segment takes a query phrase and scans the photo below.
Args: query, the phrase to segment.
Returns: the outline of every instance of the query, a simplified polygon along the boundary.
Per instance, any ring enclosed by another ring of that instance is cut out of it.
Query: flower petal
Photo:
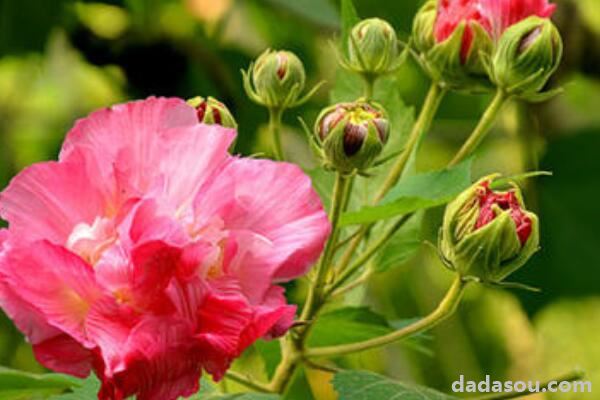
[[[181,207],[189,200],[202,184],[226,159],[228,148],[235,136],[235,131],[217,126],[210,126],[199,124],[193,108],[180,99],[150,98],[149,99],[119,105],[96,112],[78,122],[68,135],[61,152],[60,159],[64,159],[76,149],[84,149],[92,160],[87,163],[97,165],[102,180],[119,187],[119,195],[125,199],[116,199],[115,203],[121,203],[127,198],[145,195],[152,190],[162,192],[175,207]]]
[[[39,241],[25,247],[14,248],[9,251],[0,265],[0,273],[6,285],[19,294],[20,298],[34,307],[49,324],[67,333],[83,344],[89,344],[83,325],[85,318],[92,303],[100,297],[101,291],[95,281],[93,269],[80,258],[62,247],[54,245],[47,241]]]
[[[65,244],[71,232],[76,225],[83,222],[92,224],[96,216],[104,213],[105,200],[102,194],[94,184],[85,167],[83,155],[78,152],[74,152],[62,162],[49,162],[36,164],[20,172],[0,195],[0,216],[9,222],[11,234],[18,236],[25,240],[31,241],[45,239],[57,244]]]
[[[32,346],[37,361],[47,368],[62,373],[70,374],[84,379],[90,373],[92,365],[92,351],[85,348],[78,342],[66,334],[62,334]]]
[[[225,229],[232,230],[248,230],[264,237],[273,243],[274,251],[270,252],[266,262],[275,266],[272,277],[280,281],[292,279],[304,273],[319,256],[330,230],[330,225],[318,195],[312,188],[310,179],[295,165],[264,160],[246,159],[235,159],[223,170],[205,190],[201,190],[195,200],[195,211],[199,224],[209,224],[216,214],[223,220]]]

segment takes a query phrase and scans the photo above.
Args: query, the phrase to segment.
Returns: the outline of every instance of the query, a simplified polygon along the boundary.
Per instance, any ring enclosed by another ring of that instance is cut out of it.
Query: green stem
[[[339,356],[367,350],[383,346],[427,330],[438,324],[447,318],[455,312],[467,286],[467,282],[462,280],[460,276],[457,275],[449,290],[436,309],[431,313],[425,317],[403,328],[382,336],[360,342],[327,347],[319,347],[305,350],[304,355],[307,357],[322,357]]]
[[[437,82],[432,82],[428,93],[418,118],[410,134],[402,153],[398,158],[390,171],[380,189],[375,196],[374,201],[375,203],[379,202],[398,181],[402,174],[411,155],[425,133],[428,132],[434,117],[446,92]]]
[[[310,289],[300,320],[310,320],[316,311],[320,307],[326,282],[327,275],[339,237],[339,222],[344,206],[347,202],[346,197],[350,194],[348,189],[353,178],[337,172],[336,179],[333,191],[330,217],[331,221],[331,233],[326,245],[322,256],[316,270],[316,277],[313,284]]]
[[[271,392],[283,394],[287,387],[291,381],[301,359],[301,353],[293,339],[292,339],[289,334],[281,339],[281,349],[282,359],[278,365],[269,386]]]
[[[269,108],[269,130],[271,138],[275,159],[280,161],[284,159],[284,155],[281,140],[281,122],[282,118],[283,110],[275,108]]]
[[[322,256],[316,268],[316,276],[310,287],[306,302],[299,320],[304,321],[310,321],[307,325],[297,329],[297,336],[293,339],[289,334],[282,339],[282,360],[279,364],[269,387],[275,393],[284,393],[302,358],[304,341],[310,331],[311,322],[323,304],[327,277],[339,238],[339,220],[344,209],[348,204],[348,197],[350,193],[353,177],[337,173],[333,191],[330,215],[331,223],[331,233],[327,242]]]
[[[420,141],[422,137],[429,129],[436,113],[446,92],[437,82],[432,82],[419,116],[413,127],[403,151],[388,174],[384,182],[377,193],[374,198],[374,203],[378,203],[399,180],[414,149]],[[356,250],[373,224],[370,224],[363,227],[349,244],[340,260],[338,270],[343,270],[349,265]]]
[[[462,161],[472,154],[487,134],[495,121],[498,114],[508,98],[507,94],[503,90],[498,89],[492,101],[479,121],[479,123],[469,137],[449,164],[448,167],[454,166]]]
[[[373,243],[347,268],[343,270],[333,286],[328,290],[328,294],[332,293],[346,282],[357,271],[377,253],[387,242],[410,218],[413,214],[406,214],[392,225]]]
[[[270,388],[260,383],[253,381],[251,377],[247,376],[231,370],[226,372],[226,378],[245,386],[252,390],[264,393],[268,393],[271,392]]]
[[[373,100],[374,88],[374,86],[376,78],[372,76],[366,75],[368,76],[363,76],[365,83],[365,90],[364,94],[366,101],[370,101]]]

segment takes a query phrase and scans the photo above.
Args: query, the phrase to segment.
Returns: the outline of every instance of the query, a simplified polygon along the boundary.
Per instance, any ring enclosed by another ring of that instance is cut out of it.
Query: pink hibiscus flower
[[[474,37],[473,24],[478,24],[490,35],[493,40],[497,40],[508,27],[530,16],[538,16],[544,18],[550,18],[556,7],[547,0],[439,0],[438,13],[435,25],[435,38],[438,43],[442,42],[449,38],[455,30],[461,23],[465,22],[465,29],[462,40],[461,51],[461,61],[465,63],[471,50]]]
[[[237,158],[226,153],[236,133],[232,130],[198,123],[195,110],[180,99],[151,98],[101,110],[78,122],[66,138],[58,161],[36,164],[22,171],[0,195],[0,216],[10,223],[8,230],[0,230],[0,305],[32,343],[37,360],[50,369],[84,378],[92,369],[102,381],[99,399],[122,399],[135,394],[140,399],[174,399],[196,393],[202,369],[220,380],[234,358],[260,337],[269,338],[283,334],[292,324],[296,307],[286,304],[283,288],[275,284],[303,275],[319,255],[331,227],[308,177],[294,165],[263,160]]]

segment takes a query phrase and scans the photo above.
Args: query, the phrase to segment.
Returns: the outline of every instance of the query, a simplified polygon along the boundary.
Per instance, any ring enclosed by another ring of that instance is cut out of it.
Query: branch
[[[263,393],[271,393],[272,391],[265,385],[261,383],[254,382],[250,376],[240,374],[240,373],[230,370],[226,372],[226,378],[245,386],[255,391]]]
[[[378,337],[360,342],[342,345],[326,347],[309,348],[304,352],[305,357],[318,357],[339,356],[371,349],[386,345],[416,334],[429,329],[443,321],[455,312],[461,299],[468,282],[463,280],[460,276],[456,277],[450,288],[436,309],[431,313],[425,317],[411,324],[391,333]]]

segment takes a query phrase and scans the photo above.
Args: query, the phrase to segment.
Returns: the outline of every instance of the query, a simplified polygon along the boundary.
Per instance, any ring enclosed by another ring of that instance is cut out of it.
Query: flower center
[[[66,247],[72,251],[79,255],[91,265],[95,265],[99,260],[105,250],[117,241],[118,237],[111,219],[101,217],[97,217],[91,225],[85,223],[81,223],[75,226],[67,241]]]

